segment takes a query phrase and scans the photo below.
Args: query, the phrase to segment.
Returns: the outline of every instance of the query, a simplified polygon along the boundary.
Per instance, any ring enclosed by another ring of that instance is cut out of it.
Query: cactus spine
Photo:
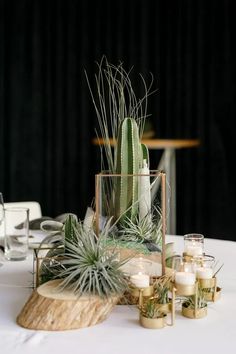
[[[121,222],[126,217],[132,220],[136,218],[138,211],[138,176],[144,157],[148,162],[148,151],[145,145],[141,144],[139,134],[139,128],[134,118],[125,118],[120,124],[118,132],[118,136],[116,152],[115,156],[116,160],[115,164],[116,168],[116,173],[122,176],[117,178],[117,181],[115,185],[115,216],[117,220],[120,217]],[[132,176],[125,176],[130,175]]]

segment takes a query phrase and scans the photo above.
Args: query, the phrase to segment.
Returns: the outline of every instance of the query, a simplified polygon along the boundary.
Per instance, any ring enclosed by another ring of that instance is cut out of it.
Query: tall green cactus
[[[125,217],[129,217],[132,221],[136,218],[138,210],[138,174],[144,158],[148,161],[148,150],[145,145],[141,144],[139,134],[139,128],[134,118],[125,118],[121,123],[119,127],[115,159],[116,173],[117,174],[121,175],[121,177],[117,177],[117,182],[115,185],[115,217],[116,219],[120,218],[121,223]],[[132,175],[130,176],[124,176],[126,175]]]

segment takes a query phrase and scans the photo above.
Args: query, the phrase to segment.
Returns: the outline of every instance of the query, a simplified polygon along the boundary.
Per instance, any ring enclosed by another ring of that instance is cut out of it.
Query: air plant
[[[157,318],[161,318],[167,315],[161,310],[157,301],[155,298],[150,298],[146,301],[145,301],[143,305],[140,309],[141,315],[147,318],[151,318],[152,319]]]
[[[171,288],[172,275],[170,274],[166,274],[156,279],[153,284],[154,294],[153,296],[158,304],[168,304],[170,301],[169,296],[169,292]]]
[[[118,136],[118,132],[123,121],[128,117],[137,124],[139,138],[142,138],[146,118],[148,118],[147,109],[147,105],[148,97],[155,92],[155,90],[151,91],[153,83],[153,79],[152,75],[148,86],[144,78],[140,73],[141,82],[144,90],[144,94],[141,98],[137,98],[131,80],[132,68],[129,72],[125,70],[122,63],[116,66],[108,62],[105,55],[98,64],[98,74],[95,74],[96,92],[92,88],[86,70],[85,73],[89,89],[94,106],[98,121],[99,130],[95,133],[107,143],[103,146],[101,146],[101,170],[106,169],[104,155],[105,154],[108,169],[111,173],[115,173],[117,170],[117,163],[116,159],[117,153],[117,147],[115,147],[113,151],[113,145],[110,140],[112,138],[113,142],[117,140]]]
[[[207,306],[207,302],[205,298],[204,289],[202,289],[198,286],[197,300],[197,304],[195,304],[196,299],[195,295],[188,296],[184,298],[183,303],[183,305],[184,307],[193,309],[198,308],[198,309],[203,308]]]
[[[140,220],[137,215],[134,221],[127,217],[125,218],[121,228],[119,229],[117,237],[122,241],[128,241],[142,243],[152,243],[160,245],[161,241],[162,233],[162,222],[161,213],[160,209],[154,206],[152,210]]]
[[[119,261],[115,250],[109,250],[104,241],[107,237],[110,229],[110,224],[111,220],[109,220],[99,236],[96,235],[93,229],[84,228],[82,222],[78,222],[77,226],[73,225],[73,234],[75,237],[65,242],[65,250],[61,255],[61,259],[50,266],[50,270],[54,278],[62,280],[58,288],[62,290],[66,288],[70,289],[79,297],[83,295],[97,295],[101,297],[106,297],[114,295],[122,295],[127,288],[127,282],[125,274],[120,268],[128,260]]]

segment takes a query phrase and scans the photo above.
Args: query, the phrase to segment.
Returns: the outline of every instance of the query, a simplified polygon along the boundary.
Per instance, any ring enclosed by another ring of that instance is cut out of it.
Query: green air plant
[[[146,215],[140,220],[137,214],[133,220],[126,215],[123,223],[122,228],[119,229],[117,237],[122,241],[142,243],[148,243],[161,244],[161,239],[162,225],[161,212],[158,207],[153,207],[154,211],[150,209],[150,213]]]
[[[105,226],[98,238],[93,229],[84,228],[81,222],[77,223],[77,227],[73,226],[75,238],[69,241],[65,241],[65,251],[62,255],[62,259],[57,263],[53,265],[50,269],[53,274],[54,278],[63,279],[58,288],[62,290],[65,288],[72,289],[75,294],[79,296],[86,295],[97,295],[101,297],[108,297],[114,295],[122,295],[127,288],[127,281],[125,275],[120,268],[127,260],[119,261],[116,254],[115,250],[108,249],[104,240],[108,235],[110,228],[110,220]]]
[[[160,308],[156,299],[154,298],[149,298],[147,301],[146,300],[140,310],[142,315],[143,316],[147,318],[151,318],[151,319],[164,317],[165,315],[165,314]]]
[[[169,296],[169,292],[171,288],[171,286],[172,274],[166,274],[156,279],[153,284],[154,293],[153,297],[155,298],[156,303],[161,304],[161,305],[168,304],[170,301]]]
[[[207,302],[205,298],[204,289],[202,289],[198,286],[197,300],[197,304],[195,304],[196,299],[195,296],[195,295],[185,297],[183,301],[183,306],[187,308],[195,309],[195,306],[199,309],[203,308],[207,306]]]

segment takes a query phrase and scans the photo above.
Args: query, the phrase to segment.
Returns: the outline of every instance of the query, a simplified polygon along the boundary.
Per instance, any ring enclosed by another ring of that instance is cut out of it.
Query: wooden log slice
[[[53,280],[41,285],[35,289],[21,311],[16,320],[19,325],[29,329],[55,331],[76,329],[95,325],[105,320],[118,301],[119,297],[111,297],[107,299],[103,299],[98,296],[82,296],[79,298],[70,290],[59,291],[58,286],[61,280]]]

